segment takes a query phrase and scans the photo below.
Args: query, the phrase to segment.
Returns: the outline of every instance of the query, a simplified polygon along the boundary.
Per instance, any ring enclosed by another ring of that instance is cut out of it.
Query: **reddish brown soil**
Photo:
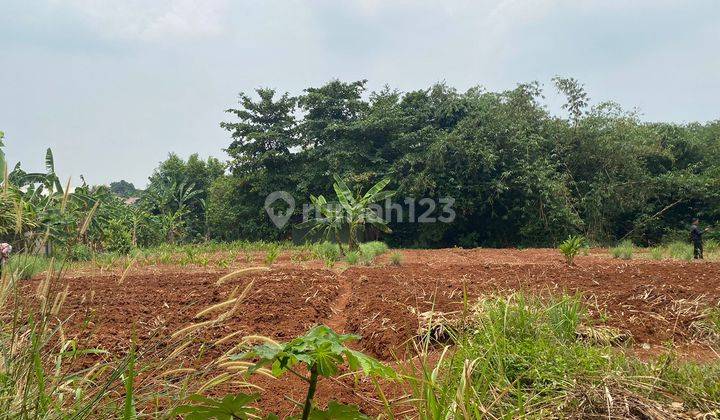
[[[215,281],[226,272],[176,267],[135,268],[119,285],[120,274],[90,275],[84,270],[68,277],[70,292],[62,314],[71,317],[71,324],[90,326],[79,334],[86,345],[121,353],[127,350],[133,333],[137,336],[141,350],[192,323],[195,314],[206,307],[224,301],[235,287],[254,279],[254,287],[233,317],[222,324],[202,331],[198,340],[208,348],[208,358],[221,355],[238,340],[213,349],[212,342],[233,332],[240,331],[239,337],[252,334],[266,335],[282,341],[301,334],[315,324],[324,323],[339,332],[354,332],[363,337],[356,347],[387,361],[408,357],[408,344],[418,329],[417,313],[429,310],[451,311],[461,309],[464,287],[471,302],[486,294],[505,294],[515,291],[552,294],[565,292],[582,295],[595,319],[607,318],[606,323],[629,332],[639,354],[647,354],[671,340],[682,346],[686,344],[703,359],[712,358],[714,353],[694,342],[691,325],[703,308],[718,304],[720,297],[720,263],[636,260],[628,261],[612,260],[602,251],[577,258],[576,266],[568,267],[556,251],[547,249],[517,250],[404,250],[402,266],[391,266],[383,256],[371,267],[325,269],[318,261],[295,263],[285,254],[270,272],[258,273],[216,286]],[[379,408],[372,384],[345,379],[337,382],[324,380],[318,392],[321,403],[330,398],[359,404],[365,410],[374,414]],[[291,413],[294,405],[288,399],[302,400],[304,388],[298,379],[290,375],[278,381],[259,376],[256,383],[264,388],[262,407],[283,415]],[[397,389],[389,395],[399,396]]]

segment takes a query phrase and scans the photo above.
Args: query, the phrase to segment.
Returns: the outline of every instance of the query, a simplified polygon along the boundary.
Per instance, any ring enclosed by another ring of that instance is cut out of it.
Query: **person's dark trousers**
[[[697,259],[703,259],[703,246],[702,242],[695,242],[693,243],[694,249],[694,258]]]

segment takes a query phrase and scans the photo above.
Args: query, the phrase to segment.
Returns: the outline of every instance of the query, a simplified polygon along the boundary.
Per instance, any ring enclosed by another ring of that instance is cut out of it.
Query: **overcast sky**
[[[94,185],[124,178],[142,188],[153,168],[172,150],[185,157],[194,152],[224,158],[230,136],[218,126],[226,117],[223,110],[236,104],[237,93],[264,86],[296,94],[334,78],[349,81],[368,78],[371,90],[386,84],[407,92],[442,80],[462,90],[479,84],[492,91],[512,88],[517,82],[540,81],[549,92],[553,75],[572,76],[584,82],[593,102],[613,99],[628,109],[638,107],[644,119],[682,122],[720,119],[720,1],[716,0],[516,0],[197,0],[0,0],[0,129],[6,133],[6,153],[11,164],[19,160],[26,169],[40,170],[46,147],[53,147],[59,174],[77,180],[82,173]]]

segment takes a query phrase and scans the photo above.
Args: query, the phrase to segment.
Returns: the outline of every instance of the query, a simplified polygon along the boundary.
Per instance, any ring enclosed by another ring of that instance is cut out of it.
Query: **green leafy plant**
[[[107,251],[113,252],[124,255],[129,254],[132,249],[132,239],[131,234],[121,221],[113,219],[109,221],[104,230],[105,237],[104,244]]]
[[[348,247],[351,251],[359,249],[357,235],[360,228],[368,224],[373,226],[383,232],[387,233],[391,232],[385,220],[378,216],[372,205],[393,196],[396,192],[384,190],[391,180],[386,178],[377,183],[364,194],[355,196],[347,185],[339,176],[335,175],[333,187],[340,205],[328,202],[324,195],[310,197],[313,206],[319,211],[322,217],[317,218],[301,223],[298,227],[311,227],[309,233],[322,232],[326,238],[333,238],[341,245],[340,233],[346,225],[348,229]],[[340,245],[340,252],[344,255],[344,249]]]
[[[351,334],[338,334],[325,325],[320,325],[313,328],[305,335],[283,344],[268,339],[262,344],[254,346],[250,351],[236,356],[231,356],[231,360],[238,360],[255,359],[256,363],[248,369],[249,374],[268,366],[274,376],[279,377],[289,372],[301,377],[308,385],[305,401],[301,418],[305,420],[311,417],[314,407],[314,399],[320,377],[335,377],[340,371],[340,366],[346,363],[351,371],[360,372],[369,376],[391,379],[396,377],[394,370],[371,357],[345,346],[348,341],[359,340],[359,336]],[[299,364],[305,365],[310,375],[305,376],[294,369]],[[332,407],[336,411],[345,406],[337,403],[332,403]],[[358,412],[355,408],[350,412]]]
[[[257,418],[258,409],[248,406],[260,399],[258,394],[251,394],[237,393],[239,394],[225,396],[220,399],[211,399],[198,394],[191,395],[188,400],[194,404],[183,405],[176,408],[172,413],[173,416],[181,416],[186,420],[203,420],[212,418],[220,420],[232,420],[239,419],[244,420],[253,418]]]
[[[586,241],[584,237],[579,235],[575,235],[573,236],[569,236],[565,241],[560,244],[559,249],[565,258],[568,265],[573,265],[575,257],[576,257],[584,246]]]

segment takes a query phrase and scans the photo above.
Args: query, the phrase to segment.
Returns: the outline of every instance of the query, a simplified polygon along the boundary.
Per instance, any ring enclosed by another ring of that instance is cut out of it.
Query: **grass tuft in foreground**
[[[626,355],[619,349],[585,340],[578,330],[589,321],[579,299],[568,296],[547,300],[517,294],[506,298],[490,298],[465,311],[464,329],[456,330],[453,347],[446,347],[436,364],[431,356],[430,340],[426,336],[418,346],[420,362],[410,365],[404,373],[412,387],[414,405],[421,419],[472,418],[511,418],[522,417],[539,418],[603,416],[617,418],[631,417],[660,418],[675,418],[678,414],[672,402],[683,401],[682,410],[707,413],[720,409],[720,363],[706,365],[681,363],[669,355],[654,363],[646,364]]]

